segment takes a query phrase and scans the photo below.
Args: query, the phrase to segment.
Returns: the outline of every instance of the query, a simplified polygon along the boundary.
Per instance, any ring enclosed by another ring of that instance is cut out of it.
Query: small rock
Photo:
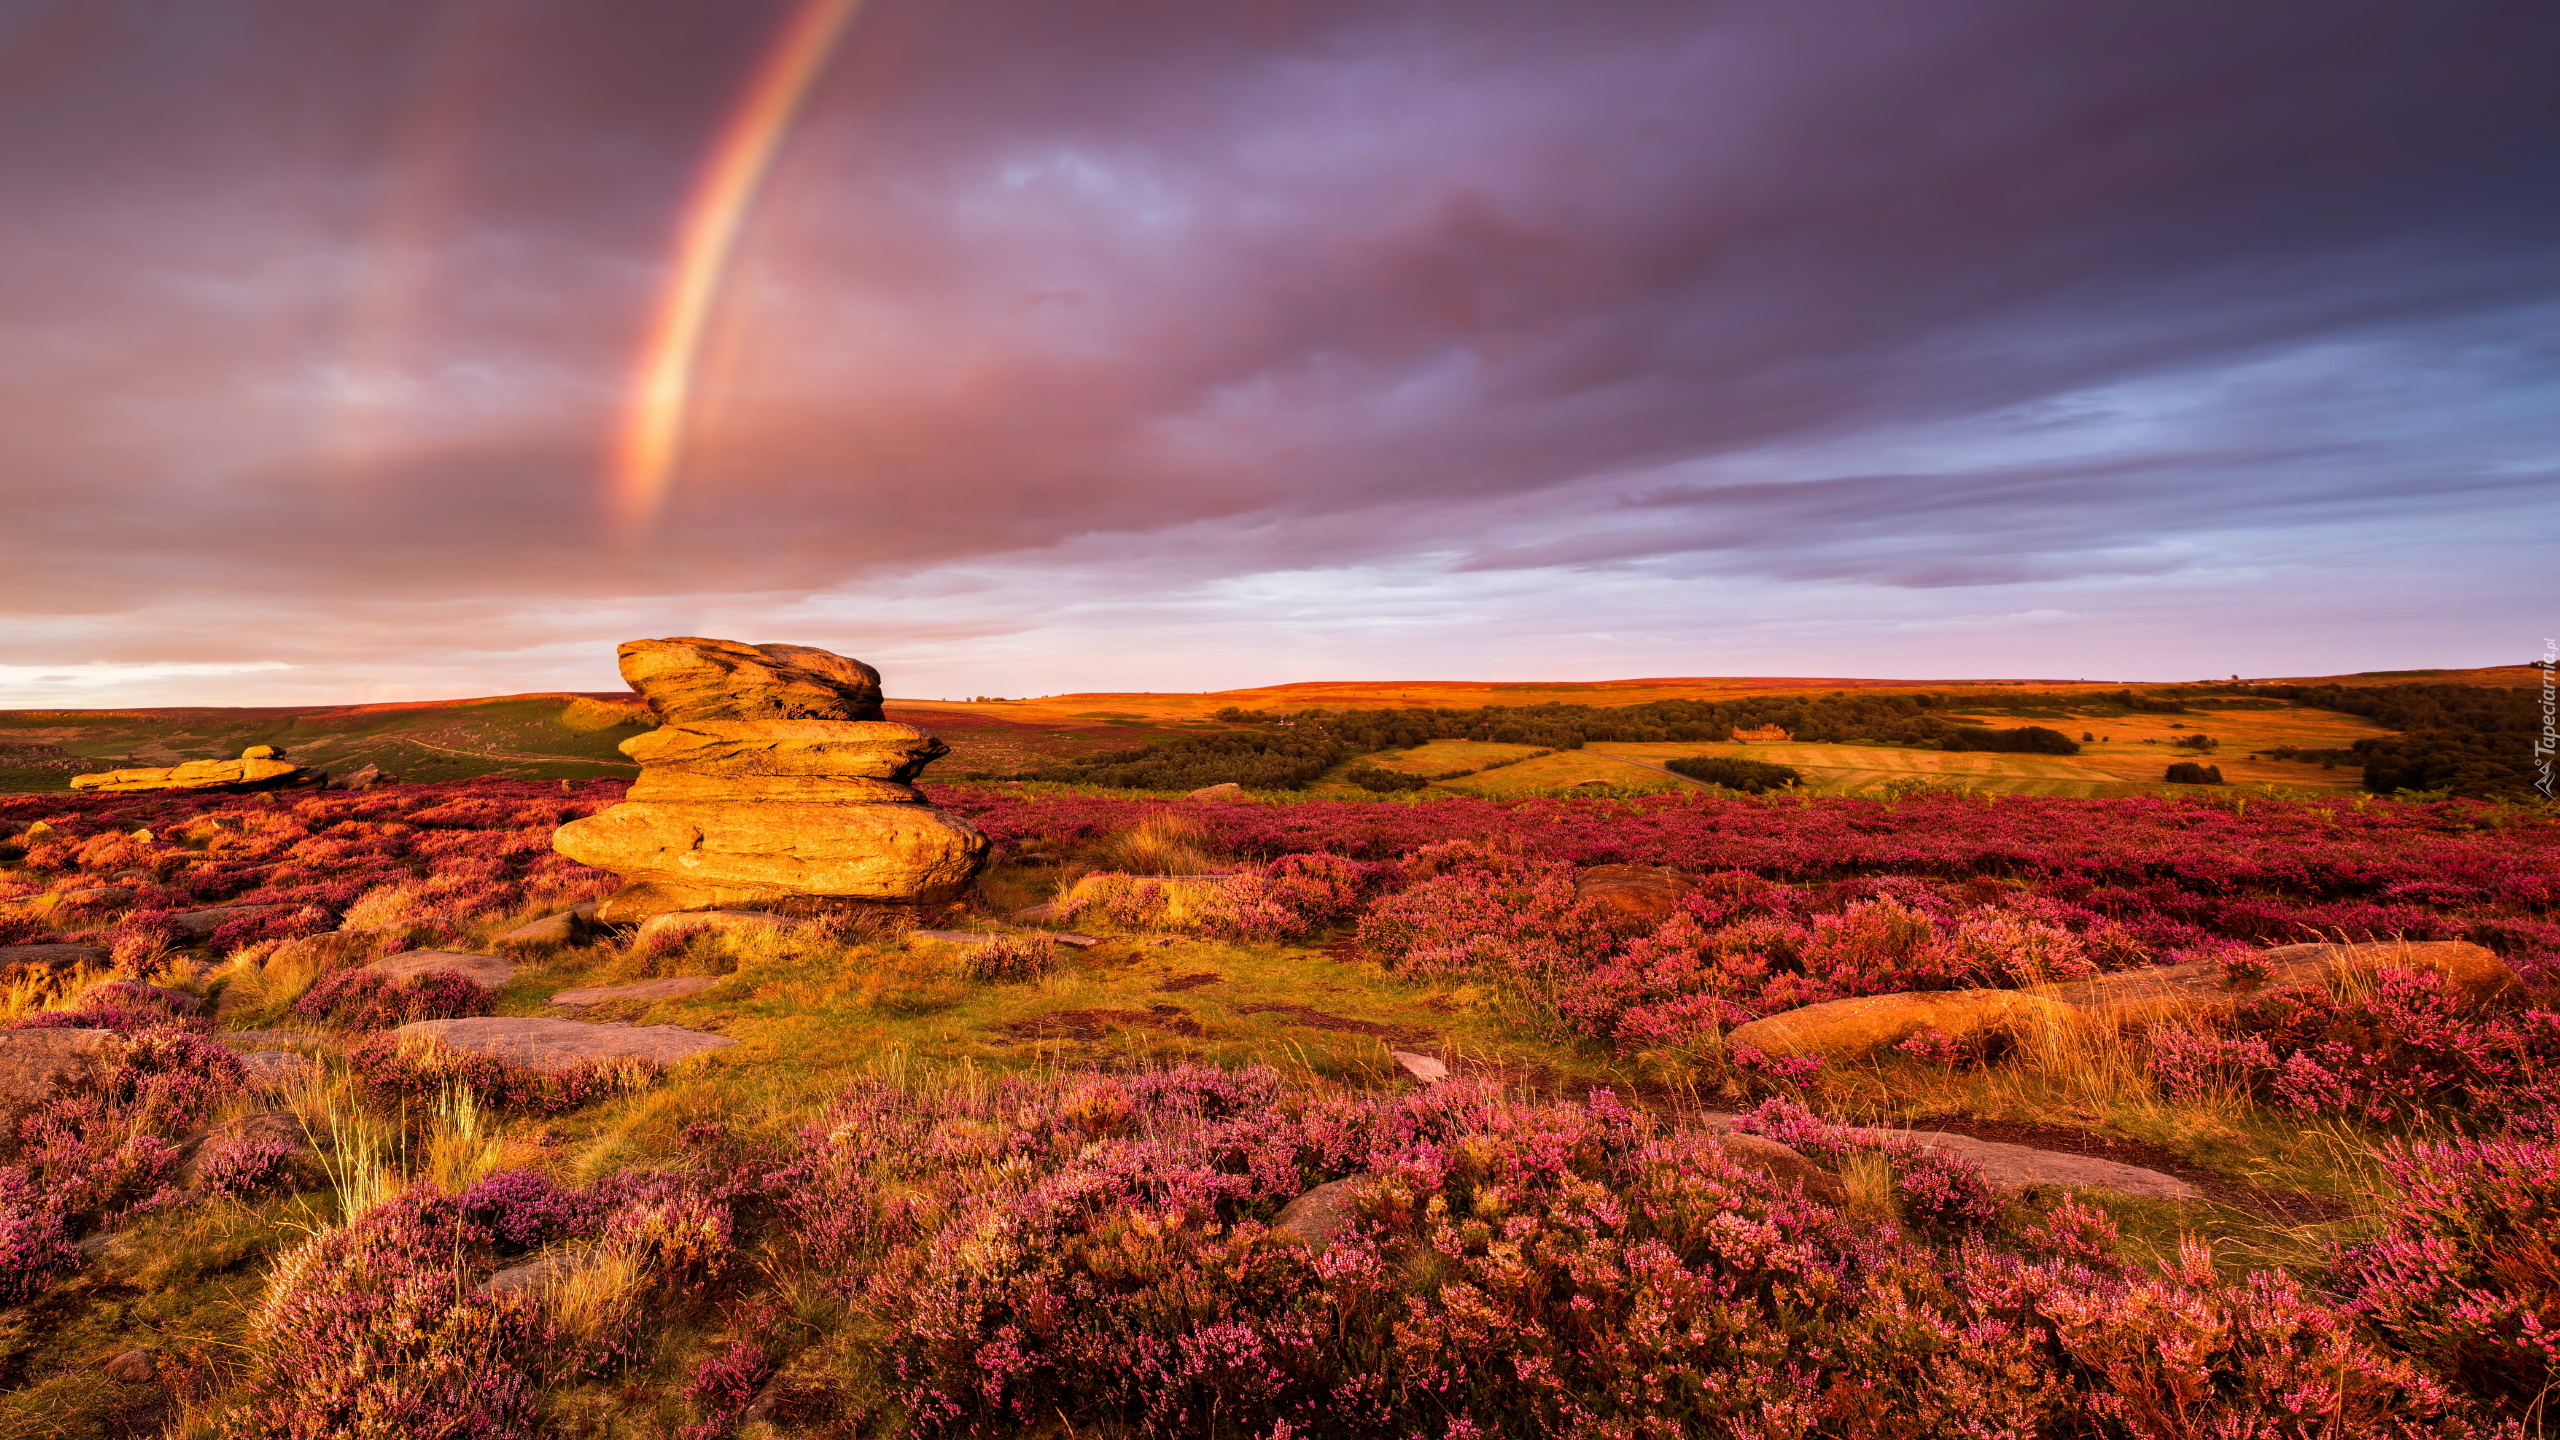
[[[1013,912],[1009,918],[1017,923],[1030,924],[1046,924],[1058,918],[1056,907],[1053,903],[1044,903],[1024,908]]]
[[[244,1031],[218,1032],[206,1037],[216,1042],[241,1051],[263,1051],[281,1049],[338,1049],[343,1043],[340,1037],[318,1032],[277,1029],[261,1029]]]
[[[274,745],[260,744],[247,747],[241,753],[240,758],[246,760],[270,760],[279,758],[280,752]]]
[[[244,1067],[246,1081],[252,1088],[270,1091],[290,1090],[308,1082],[319,1073],[319,1065],[306,1055],[295,1052],[262,1050],[243,1053],[240,1057]]]
[[[654,1000],[674,998],[699,993],[719,983],[719,977],[693,976],[663,978],[623,985],[581,988],[561,991],[551,997],[550,1003],[558,1006],[580,1007],[620,1000]]]
[[[737,1044],[733,1038],[664,1025],[649,1027],[548,1018],[483,1017],[412,1022],[389,1032],[397,1036],[429,1038],[454,1048],[537,1069],[560,1070],[597,1062],[628,1059],[667,1066],[703,1052]]]
[[[517,968],[513,962],[499,957],[455,952],[407,950],[360,967],[365,971],[400,980],[435,973],[457,975],[490,989],[502,989],[513,977]]]
[[[31,823],[19,832],[18,838],[27,843],[31,844],[53,839],[59,837],[62,833],[59,829],[44,821],[39,820]]]
[[[921,939],[943,943],[970,946],[990,945],[1002,937],[993,933],[937,929],[918,929],[908,933],[911,940]]]
[[[1716,1145],[1735,1162],[1801,1188],[1809,1197],[1835,1205],[1846,1198],[1846,1192],[1837,1177],[1787,1145],[1764,1137],[1737,1132],[1727,1132],[1716,1136]]]
[[[1697,889],[1697,881],[1684,873],[1660,867],[1633,865],[1604,865],[1584,868],[1576,878],[1576,898],[1637,917],[1655,919],[1667,917],[1684,897]]]
[[[1246,791],[1238,783],[1228,782],[1202,788],[1189,793],[1186,798],[1195,801],[1230,801],[1245,799]]]
[[[1320,1253],[1357,1223],[1354,1195],[1374,1178],[1364,1173],[1321,1184],[1295,1198],[1275,1217],[1271,1227],[1273,1233],[1295,1237]]]
[[[1054,932],[1042,931],[1033,933],[1029,938],[1039,939],[1081,950],[1095,947],[1103,943],[1099,938],[1072,932]]]
[[[477,1288],[481,1295],[536,1294],[577,1271],[587,1252],[584,1247],[548,1250],[496,1271]]]
[[[590,905],[583,915],[576,909],[567,910],[526,922],[497,937],[494,943],[501,946],[574,945],[590,937],[598,927],[591,920],[593,911]]]
[[[148,1385],[156,1381],[156,1356],[148,1349],[136,1348],[120,1353],[104,1363],[101,1368],[103,1374],[117,1383],[130,1386]]]
[[[1401,1050],[1390,1050],[1390,1057],[1411,1076],[1427,1086],[1446,1080],[1450,1072],[1444,1062],[1435,1057]]]

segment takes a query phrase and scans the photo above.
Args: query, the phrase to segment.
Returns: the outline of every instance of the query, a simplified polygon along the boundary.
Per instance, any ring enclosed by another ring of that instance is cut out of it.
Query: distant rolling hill
[[[627,778],[637,772],[615,747],[651,723],[633,696],[626,693],[545,692],[474,699],[325,706],[0,711],[0,793],[67,789],[72,774],[236,756],[248,745],[272,744],[298,762],[343,773],[369,763],[406,780],[439,781],[494,775],[533,779]],[[953,753],[930,773],[944,780],[1015,774],[1051,762],[1227,726],[1215,714],[1226,708],[1269,711],[1422,706],[1461,708],[1550,704],[1619,706],[1671,699],[1722,699],[1805,691],[1980,691],[1990,711],[2003,688],[2030,687],[2042,692],[2119,690],[2128,682],[2039,679],[1902,680],[1840,677],[1669,677],[1589,682],[1467,681],[1307,681],[1218,692],[1100,692],[1013,700],[889,701],[888,717],[925,727],[952,745]],[[2264,679],[2265,683],[2387,685],[2416,681],[2506,688],[2540,684],[2540,670],[2517,666]],[[2127,758],[2126,779],[2156,758],[2147,752]],[[1508,777],[1513,783],[1550,778],[1535,770]]]

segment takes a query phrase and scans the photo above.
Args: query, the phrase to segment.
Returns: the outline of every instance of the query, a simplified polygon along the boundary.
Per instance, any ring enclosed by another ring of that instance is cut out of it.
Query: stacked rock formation
[[[126,792],[175,789],[194,790],[238,789],[326,782],[326,773],[310,771],[282,759],[274,746],[252,745],[237,760],[196,760],[172,767],[127,769],[73,776],[68,785],[77,791]]]
[[[966,890],[986,857],[990,842],[971,825],[926,803],[910,782],[948,747],[920,729],[883,720],[878,673],[860,662],[805,646],[684,637],[630,642],[619,648],[621,672],[663,724],[620,745],[642,770],[624,803],[558,829],[554,848],[571,859],[622,875],[629,883],[598,906],[598,921],[628,923],[671,911],[750,905],[799,895],[906,904],[947,902]]]

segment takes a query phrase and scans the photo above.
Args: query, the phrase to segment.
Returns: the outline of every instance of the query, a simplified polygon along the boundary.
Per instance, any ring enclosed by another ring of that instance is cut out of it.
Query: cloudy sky
[[[2170,679],[2520,662],[2559,624],[2560,6],[2357,0],[1765,0],[875,0],[853,17],[778,143],[705,318],[679,463],[645,525],[616,514],[616,450],[706,171],[811,0],[0,0],[0,705],[291,703],[610,687],[616,641],[680,633],[819,644],[874,661],[904,696],[1208,689],[1293,680],[1776,674]]]

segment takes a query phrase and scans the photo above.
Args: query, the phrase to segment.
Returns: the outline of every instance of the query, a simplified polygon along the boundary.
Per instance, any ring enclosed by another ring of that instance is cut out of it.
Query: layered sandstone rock
[[[554,847],[576,861],[621,874],[631,883],[600,904],[598,920],[626,924],[665,912],[754,904],[796,895],[924,904],[957,898],[974,878],[990,847],[974,827],[925,803],[910,782],[948,747],[919,729],[881,719],[879,675],[866,664],[809,647],[680,638],[631,642],[620,648],[622,673],[663,723],[619,747],[643,767],[625,802],[556,831]]]
[[[326,776],[281,759],[273,746],[249,746],[240,759],[190,761],[174,767],[124,769],[74,776],[69,783],[71,789],[112,793],[163,790],[209,790],[264,787],[323,782]]]

